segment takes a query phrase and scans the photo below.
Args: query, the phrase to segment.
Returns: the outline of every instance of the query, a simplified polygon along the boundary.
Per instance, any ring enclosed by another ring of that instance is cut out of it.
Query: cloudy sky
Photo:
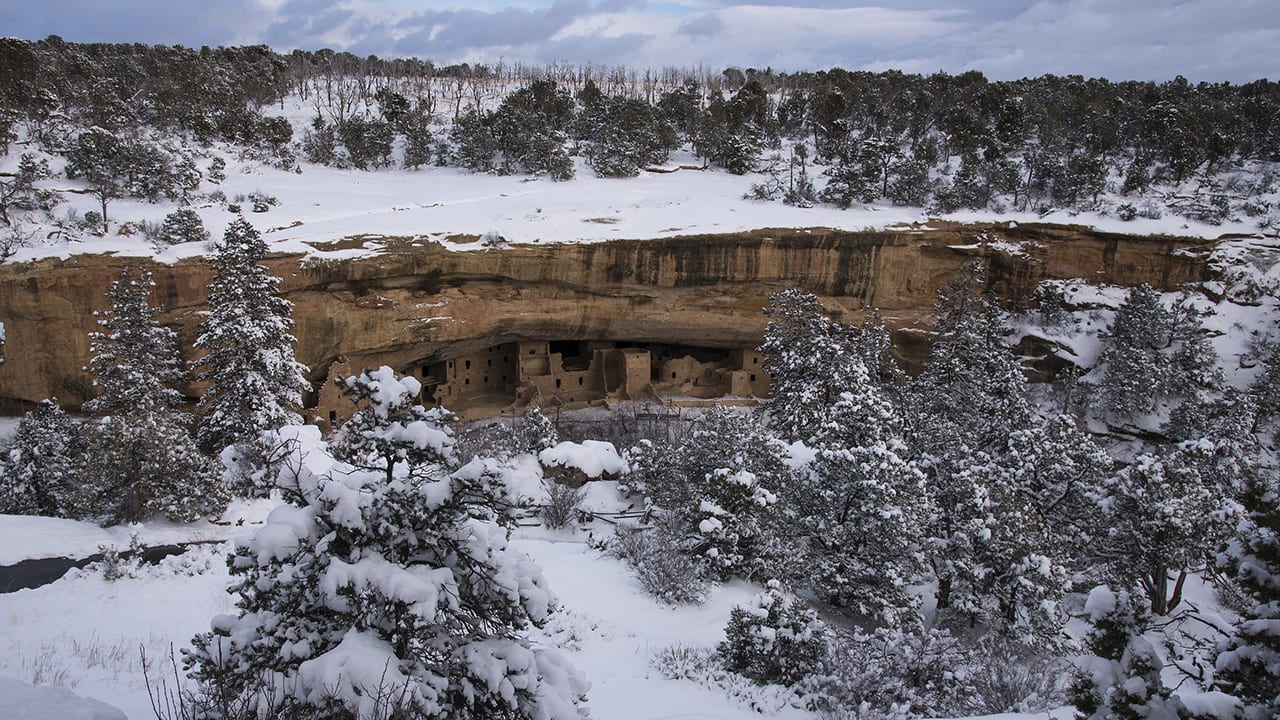
[[[35,40],[54,33],[69,41],[142,42],[192,46],[265,43],[278,50],[331,48],[361,55],[414,56],[442,63],[507,60],[541,64],[552,61],[659,68],[668,66],[753,67],[788,71],[831,67],[918,72],[981,70],[991,79],[1011,79],[1048,73],[1160,80],[1182,75],[1192,80],[1245,82],[1259,78],[1280,79],[1280,0],[869,0],[849,2],[830,0],[554,0],[481,0],[466,3],[423,0],[0,0],[0,28],[10,35]]]

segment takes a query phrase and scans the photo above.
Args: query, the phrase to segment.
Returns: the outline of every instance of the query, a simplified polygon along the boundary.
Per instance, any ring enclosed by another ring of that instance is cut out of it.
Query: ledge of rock
[[[930,227],[854,232],[819,229],[766,229],[745,233],[579,244],[513,245],[499,249],[453,252],[435,243],[381,238],[381,251],[352,259],[328,261],[312,256],[274,256],[265,264],[282,279],[281,292],[294,304],[298,359],[309,367],[317,387],[341,358],[353,369],[387,363],[402,372],[508,343],[569,340],[667,344],[704,348],[741,349],[757,346],[767,320],[761,311],[772,293],[794,286],[817,294],[836,317],[854,322],[873,307],[879,309],[893,330],[899,356],[911,367],[925,359],[936,294],[976,261],[987,268],[988,290],[1009,304],[1033,292],[1041,280],[1077,278],[1125,286],[1146,283],[1163,290],[1206,279],[1206,259],[1213,242],[1173,237],[1130,237],[1063,225],[934,225]],[[0,367],[0,403],[12,413],[53,395],[71,409],[92,396],[88,333],[96,329],[95,312],[108,308],[105,291],[126,265],[147,264],[155,275],[162,322],[176,329],[188,358],[202,316],[211,269],[201,258],[165,265],[109,255],[76,256],[0,266],[0,319],[5,329],[4,360]]]

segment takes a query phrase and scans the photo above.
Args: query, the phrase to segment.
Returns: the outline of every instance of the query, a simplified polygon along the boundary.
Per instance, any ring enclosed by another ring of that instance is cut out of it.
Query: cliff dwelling
[[[578,408],[608,400],[654,400],[670,404],[696,404],[709,399],[749,401],[768,396],[771,382],[762,368],[763,358],[755,349],[718,349],[666,344],[601,341],[527,341],[494,345],[473,353],[438,361],[427,360],[399,370],[422,381],[422,402],[429,406],[443,406],[466,417],[478,417],[531,407],[554,408]],[[341,360],[330,365],[329,376],[317,399],[316,417],[335,424],[350,414],[352,405],[342,397],[332,380],[355,372],[348,363]]]

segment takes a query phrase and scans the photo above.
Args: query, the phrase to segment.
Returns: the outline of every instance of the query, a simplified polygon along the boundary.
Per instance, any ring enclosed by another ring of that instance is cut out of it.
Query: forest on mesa
[[[434,65],[427,60],[363,58],[329,50],[276,53],[263,46],[189,49],[176,46],[66,43],[54,36],[38,42],[0,39],[0,151],[30,153],[28,161],[2,179],[0,214],[7,247],[27,242],[20,211],[44,212],[68,232],[106,232],[109,201],[122,197],[186,201],[204,178],[217,179],[219,161],[200,149],[227,142],[244,157],[298,170],[302,161],[351,168],[456,166],[486,172],[573,177],[577,155],[599,176],[626,177],[667,161],[673,150],[688,147],[706,166],[755,177],[749,196],[799,205],[889,203],[946,212],[969,208],[1002,211],[1091,210],[1128,219],[1172,214],[1214,224],[1237,219],[1274,229],[1275,162],[1280,161],[1280,84],[1264,79],[1241,85],[1188,82],[1180,77],[1159,83],[1053,76],[990,83],[979,73],[916,75],[886,72],[669,69],[657,71],[570,65]],[[54,218],[55,195],[38,191],[38,180],[58,171],[41,160],[64,157],[66,177],[85,180],[101,202],[101,218]]]

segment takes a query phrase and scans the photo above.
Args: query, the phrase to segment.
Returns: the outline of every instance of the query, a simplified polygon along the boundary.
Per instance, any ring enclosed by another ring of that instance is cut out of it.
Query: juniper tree
[[[1234,578],[1244,592],[1247,602],[1230,638],[1224,643],[1216,660],[1216,679],[1219,686],[1241,700],[1245,720],[1260,720],[1280,716],[1280,490],[1274,476],[1254,476],[1241,497],[1245,515],[1219,555],[1219,562]]]
[[[335,380],[345,395],[359,409],[342,427],[333,442],[333,453],[341,460],[364,470],[382,472],[389,483],[400,472],[432,474],[441,469],[449,469],[454,460],[454,438],[446,425],[457,418],[443,408],[426,409],[417,401],[422,386],[413,376],[397,379],[390,368],[383,366],[378,369]]]
[[[817,297],[799,290],[792,289],[773,294],[766,312],[770,317],[760,350],[764,357],[763,368],[772,381],[771,398],[767,406],[771,427],[782,438],[792,440],[805,439],[821,424],[827,411],[853,383],[852,376],[864,366],[856,351],[856,330],[826,318]]]
[[[191,242],[203,242],[208,240],[210,236],[198,214],[190,208],[180,208],[165,216],[159,234],[159,240],[167,245],[172,245]]]
[[[673,518],[673,523],[684,531],[683,543],[709,573],[722,580],[734,575],[751,578],[781,560],[775,530],[781,520],[776,506],[778,489],[787,483],[786,451],[780,442],[752,418],[716,407],[701,416],[684,443],[663,447],[647,441],[629,451],[631,470],[625,480],[630,490],[646,497]]]
[[[41,402],[36,409],[24,415],[0,463],[0,513],[41,515],[53,517],[79,517],[80,493],[77,464],[85,451],[79,428],[62,410],[55,397]]]
[[[1200,457],[1212,451],[1209,444],[1192,441],[1162,455],[1141,455],[1106,481],[1103,502],[1108,530],[1101,544],[1104,557],[1114,577],[1127,586],[1138,585],[1147,594],[1153,614],[1163,615],[1178,607],[1185,581],[1193,571],[1206,565],[1214,549],[1225,540],[1230,528],[1234,526],[1238,505],[1223,499],[1231,496],[1230,489],[1201,474],[1198,468]]]
[[[113,522],[138,520],[158,511],[175,520],[189,520],[199,515],[222,510],[226,500],[211,461],[199,452],[190,434],[190,416],[181,409],[184,398],[173,386],[185,379],[173,330],[157,324],[156,311],[148,302],[155,284],[149,271],[126,268],[108,292],[113,307],[98,321],[105,331],[92,333],[90,370],[100,394],[83,405],[84,411],[106,416],[91,432],[91,448],[84,469],[89,511]]]
[[[970,616],[991,598],[985,595],[979,577],[985,573],[982,555],[989,550],[984,544],[990,532],[985,526],[998,495],[1015,504],[1022,502],[1015,491],[1005,492],[988,482],[999,475],[987,471],[999,466],[1012,432],[1029,424],[1031,413],[1021,366],[1003,341],[1009,330],[1002,310],[978,293],[984,277],[976,266],[941,293],[937,307],[941,312],[930,360],[911,387],[906,407],[912,454],[925,474],[934,512],[927,530],[929,560],[938,579],[937,602],[941,611],[955,604]]]
[[[384,717],[578,719],[586,713],[579,705],[587,687],[582,678],[557,652],[532,648],[521,632],[545,623],[555,600],[534,561],[508,547],[501,498],[505,489],[479,459],[454,471],[453,436],[442,417],[411,404],[419,384],[384,367],[351,379],[345,384],[367,402],[360,420],[344,425],[343,455],[358,461],[354,466],[331,456],[314,428],[301,426],[281,429],[282,443],[294,449],[279,478],[288,502],[274,511],[257,535],[238,543],[230,560],[238,597],[238,615],[214,617],[211,631],[195,637],[185,665],[201,685],[200,699],[213,717],[225,707],[247,708],[255,715],[364,718],[381,711]]]
[[[228,226],[210,261],[214,274],[208,294],[208,312],[194,346],[206,353],[193,364],[197,380],[210,383],[199,403],[200,417],[196,438],[201,446],[215,453],[234,445],[236,456],[251,466],[260,464],[267,450],[259,441],[263,432],[302,422],[296,411],[310,387],[305,375],[306,367],[294,360],[291,303],[279,296],[279,279],[270,275],[261,264],[267,253],[267,245],[249,222],[238,218]],[[252,470],[242,474],[240,491],[256,495],[269,489],[251,484]]]
[[[902,424],[895,408],[873,384],[865,366],[858,360],[850,365],[849,385],[826,413],[809,442],[817,452],[813,462],[796,472],[784,495],[785,507],[806,537],[808,578],[816,592],[829,602],[871,617],[898,620],[915,608],[906,587],[918,581],[925,570],[921,532],[932,515],[922,473],[911,460],[902,436]]]

